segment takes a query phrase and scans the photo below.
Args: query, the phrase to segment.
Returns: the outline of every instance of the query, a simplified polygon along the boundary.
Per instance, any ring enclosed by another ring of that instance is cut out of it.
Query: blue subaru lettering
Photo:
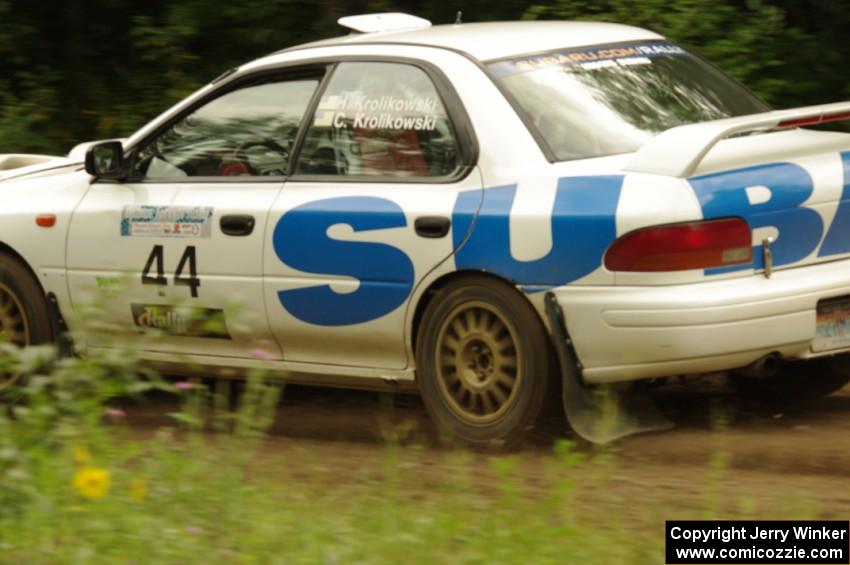
[[[775,266],[789,264],[803,259],[815,250],[823,232],[823,223],[818,213],[800,205],[809,198],[813,191],[813,181],[806,169],[791,163],[776,163],[695,177],[688,179],[696,193],[706,219],[734,216],[744,217],[753,229],[772,226],[777,229],[778,235],[773,248]],[[753,263],[706,270],[707,275],[745,269],[764,267],[762,253],[753,252]],[[747,187],[766,187],[770,193],[770,198],[764,202],[751,204],[747,194]]]
[[[394,310],[404,303],[413,287],[414,269],[412,262],[404,252],[392,246],[380,243],[331,240],[326,233],[329,227],[339,224],[348,224],[355,232],[405,227],[406,219],[402,209],[395,203],[384,198],[362,196],[333,198],[303,204],[286,212],[277,223],[273,235],[273,247],[279,259],[288,266],[308,273],[346,276],[358,279],[360,284],[356,291],[344,294],[335,292],[326,284],[290,290],[280,291],[278,296],[283,306],[291,315],[305,322],[327,326],[339,326],[365,322],[382,316]]]
[[[551,218],[552,248],[544,257],[529,262],[513,259],[510,249],[509,216],[518,185],[511,185],[486,189],[480,211],[475,215],[480,199],[480,191],[469,191],[460,194],[453,212],[453,234],[456,251],[455,261],[458,269],[484,270],[498,274],[523,285],[529,293],[569,283],[589,274],[600,266],[604,252],[616,237],[615,216],[624,176],[565,177],[559,180]],[[475,225],[468,239],[464,241],[473,220]]]
[[[845,152],[840,154],[842,160],[843,176],[843,188],[840,202],[834,218],[819,252],[820,257],[847,253],[850,252],[850,152]]]

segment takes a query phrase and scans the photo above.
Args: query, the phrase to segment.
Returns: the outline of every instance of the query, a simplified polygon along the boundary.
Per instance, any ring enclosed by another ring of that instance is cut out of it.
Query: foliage
[[[540,468],[530,470],[520,455],[480,455],[461,450],[432,451],[414,443],[398,444],[399,438],[408,435],[404,425],[385,434],[386,442],[378,468],[361,468],[356,456],[345,468],[336,468],[308,449],[266,449],[274,439],[266,437],[282,388],[264,381],[262,373],[252,374],[234,410],[230,406],[233,392],[224,380],[211,389],[189,380],[168,385],[150,375],[140,381],[132,377],[136,347],[104,357],[96,353],[84,359],[57,359],[50,347],[22,352],[6,347],[0,357],[0,369],[27,373],[23,397],[0,414],[0,556],[7,563],[360,563],[646,563],[661,562],[663,550],[662,520],[682,514],[675,488],[656,506],[640,505],[617,493],[624,472],[614,450],[580,451],[572,441],[558,440]],[[119,402],[129,403],[127,396],[154,386],[179,396],[180,407],[173,415],[174,423],[151,431],[128,426]],[[697,471],[689,488],[705,489],[704,519],[750,517],[753,509],[729,512],[729,496],[719,487],[730,464],[719,444],[706,482]],[[793,517],[816,518],[809,509]]]
[[[5,562],[48,563],[268,563],[525,562],[531,555],[537,563],[644,563],[660,559],[662,539],[632,537],[626,524],[609,518],[618,503],[600,501],[600,515],[591,521],[573,510],[577,470],[588,462],[568,441],[558,443],[543,472],[544,492],[531,492],[520,468],[520,457],[492,457],[484,468],[469,453],[446,451],[439,463],[441,474],[424,498],[420,488],[410,488],[410,470],[424,456],[419,449],[388,444],[384,472],[364,483],[338,481],[329,484],[288,475],[286,456],[263,463],[263,438],[278,400],[279,387],[264,383],[260,373],[252,376],[235,412],[228,409],[229,387],[220,384],[213,391],[190,381],[162,387],[181,395],[183,407],[174,414],[175,425],[159,429],[153,437],[139,438],[123,424],[124,412],[113,407],[115,393],[129,394],[140,389],[129,379],[114,379],[116,357],[58,360],[49,348],[19,352],[7,347],[2,357],[4,367],[28,373],[22,399],[0,418],[0,551]],[[482,490],[477,481],[486,473],[493,475],[498,488]],[[596,464],[587,471],[597,483],[609,471]]]
[[[197,381],[167,382],[138,365],[139,352],[162,334],[129,335],[118,331],[103,314],[109,303],[109,292],[88,309],[73,311],[76,344],[96,338],[105,345],[80,358],[61,356],[51,345],[22,350],[0,343],[0,374],[23,377],[16,387],[3,390],[0,416],[0,561],[6,563],[476,563],[660,563],[663,550],[662,521],[700,508],[683,508],[677,489],[670,490],[670,500],[639,506],[619,491],[624,470],[613,448],[579,449],[575,443],[561,439],[535,469],[520,455],[472,453],[461,449],[432,450],[412,439],[410,422],[382,426],[384,441],[375,465],[368,468],[359,456],[346,456],[344,461],[325,461],[327,453],[266,436],[277,413],[282,387],[257,370],[241,386],[221,379],[209,387]],[[708,482],[696,473],[688,488],[705,489],[702,515],[707,519],[741,517],[721,487],[729,466],[720,438],[710,462]],[[131,403],[149,401],[154,392],[159,404],[177,404],[170,423],[153,428],[127,425]],[[269,353],[258,346],[251,354],[267,360]],[[807,510],[793,517],[815,517]],[[369,446],[353,446],[351,454]]]
[[[702,55],[736,77],[773,105],[778,108],[836,101],[850,95],[850,83],[846,76],[838,76],[834,71],[844,54],[825,40],[841,29],[824,20],[819,27],[805,26],[798,11],[789,11],[783,2],[764,0],[685,0],[674,2],[659,0],[556,0],[552,3],[531,5],[524,15],[525,19],[552,19],[599,20],[633,25],[654,30]],[[823,8],[825,17],[834,16],[846,24],[850,15],[850,9],[837,9],[821,2],[801,2],[788,5],[812,4],[812,8]]]
[[[555,0],[546,3],[518,0],[497,3],[469,0],[456,5],[420,0],[323,0],[316,4],[305,0],[244,0],[238,3],[203,0],[131,3],[114,0],[76,0],[32,2],[0,0],[0,150],[64,153],[78,142],[128,135],[168,107],[231,66],[289,46],[342,33],[334,21],[340,16],[371,11],[398,10],[419,14],[437,23],[453,23],[457,10],[464,10],[464,22],[529,18],[600,19],[649,27],[689,46],[738,77],[778,108],[838,100],[850,96],[850,79],[842,72],[844,35],[850,21],[850,6],[826,0],[678,0]]]
[[[235,410],[230,410],[232,391],[227,381],[219,381],[212,390],[195,382],[164,383],[149,372],[143,379],[136,378],[137,344],[130,340],[122,349],[106,354],[94,351],[84,358],[59,358],[50,346],[22,351],[3,345],[0,372],[25,376],[15,395],[5,394],[6,409],[0,413],[0,549],[4,562],[29,563],[360,562],[367,563],[424,562],[520,562],[532,554],[539,563],[602,562],[642,563],[659,559],[661,539],[639,540],[610,547],[610,539],[629,539],[625,525],[606,519],[601,527],[587,524],[571,508],[576,489],[573,473],[587,459],[568,442],[558,443],[543,476],[547,491],[529,497],[517,457],[493,457],[483,471],[467,453],[447,451],[440,466],[445,471],[424,500],[419,489],[409,489],[409,469],[422,455],[416,447],[401,448],[390,439],[383,475],[368,481],[366,490],[339,480],[334,487],[288,475],[285,456],[262,465],[265,431],[271,426],[281,387],[264,381],[262,373],[251,374]],[[145,438],[125,425],[126,414],[115,403],[153,387],[179,395],[181,408],[173,414],[174,423]],[[475,487],[482,473],[494,473],[499,487],[488,494]],[[590,472],[600,480],[599,466]]]

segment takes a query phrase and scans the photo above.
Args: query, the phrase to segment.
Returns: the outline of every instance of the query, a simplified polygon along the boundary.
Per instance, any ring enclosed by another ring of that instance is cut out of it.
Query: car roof
[[[499,59],[524,54],[618,42],[662,39],[660,35],[645,29],[618,24],[594,22],[554,21],[520,21],[516,22],[471,23],[456,25],[441,25],[411,30],[368,33],[353,33],[349,35],[310,43],[284,50],[288,52],[316,47],[338,46],[362,43],[400,43],[430,46],[462,51],[482,61]]]

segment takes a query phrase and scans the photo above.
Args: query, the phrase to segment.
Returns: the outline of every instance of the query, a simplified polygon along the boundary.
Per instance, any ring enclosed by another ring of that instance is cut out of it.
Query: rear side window
[[[516,100],[530,126],[539,133],[556,160],[563,161],[633,152],[659,133],[676,126],[767,111],[768,107],[744,87],[705,61],[666,41],[654,41],[635,44],[620,44],[554,51],[495,62],[489,66],[492,75]]]
[[[361,177],[444,177],[453,174],[460,165],[457,137],[444,105],[432,81],[421,68],[404,63],[353,62],[339,64],[321,98],[306,135],[295,170],[296,174],[322,176],[327,175]]]

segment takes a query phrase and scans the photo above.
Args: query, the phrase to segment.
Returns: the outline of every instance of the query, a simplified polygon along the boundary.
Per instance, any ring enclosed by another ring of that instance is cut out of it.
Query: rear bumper
[[[846,351],[850,348],[815,353],[811,347],[816,329],[816,307],[819,300],[850,295],[850,259],[775,272],[770,280],[761,275],[719,281],[655,287],[562,287],[552,290],[564,314],[565,321],[586,381],[590,383],[617,382],[637,379],[728,370],[745,366],[768,354],[775,352],[786,358],[801,359]]]

